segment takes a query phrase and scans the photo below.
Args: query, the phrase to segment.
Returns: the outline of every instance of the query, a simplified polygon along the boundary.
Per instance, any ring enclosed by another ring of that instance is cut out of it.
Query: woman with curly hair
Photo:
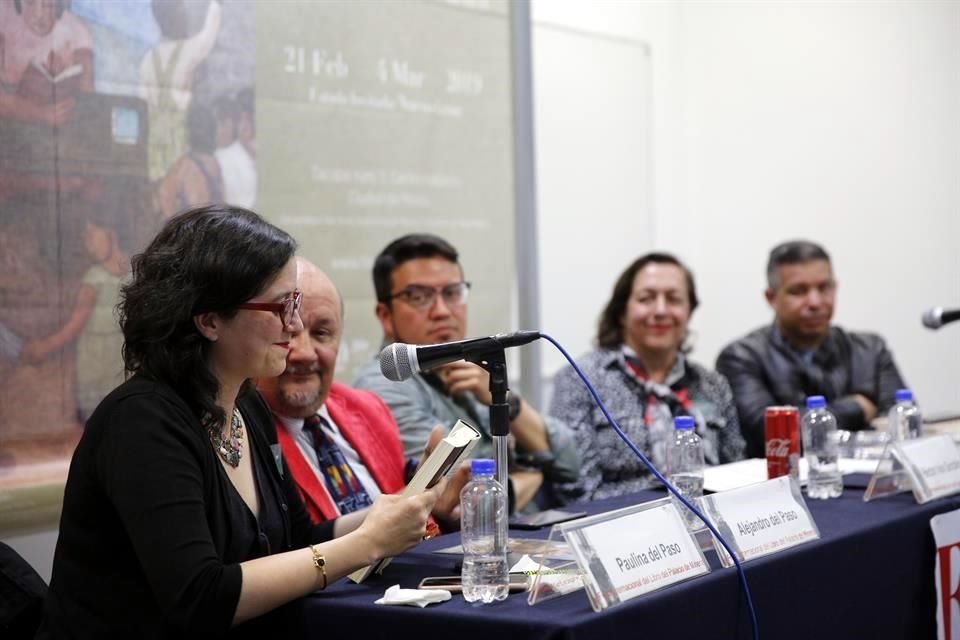
[[[291,333],[302,329],[294,239],[249,210],[211,205],[171,218],[143,253],[132,258],[132,279],[123,288],[118,310],[124,339],[123,358],[129,378],[106,397],[91,415],[70,466],[52,575],[39,637],[91,637],[169,638],[258,634],[264,637],[279,624],[267,613],[383,556],[397,554],[419,541],[440,487],[415,497],[380,496],[358,528],[348,531],[336,521],[312,526],[278,449],[270,411],[250,385],[251,378],[276,376],[284,371]]]

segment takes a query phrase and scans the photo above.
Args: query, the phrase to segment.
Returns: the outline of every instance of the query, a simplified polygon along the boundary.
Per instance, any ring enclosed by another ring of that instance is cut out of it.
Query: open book
[[[55,70],[50,64],[39,59],[35,59],[31,62],[31,66],[41,75],[51,83],[58,83],[81,74],[84,68],[81,64],[70,64]]]
[[[449,433],[441,440],[428,457],[419,467],[414,476],[401,493],[404,497],[415,495],[429,489],[442,479],[449,471],[456,468],[470,453],[482,436],[476,428],[459,419]],[[390,563],[390,558],[385,558],[353,573],[348,577],[355,582],[360,583],[375,572],[380,573]]]
[[[39,59],[35,59],[25,70],[18,85],[17,92],[20,96],[28,99],[34,102],[46,104],[58,99],[65,99],[72,96],[81,90],[81,85],[84,68],[81,64],[71,64],[58,69]]]

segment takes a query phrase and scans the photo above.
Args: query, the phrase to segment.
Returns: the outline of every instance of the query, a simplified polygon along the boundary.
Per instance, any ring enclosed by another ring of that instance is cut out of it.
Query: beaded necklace
[[[238,466],[242,455],[243,437],[243,423],[242,418],[238,409],[234,409],[231,420],[230,436],[227,440],[222,437],[222,429],[215,427],[210,427],[208,431],[210,440],[216,450],[223,459],[227,463],[234,467]]]

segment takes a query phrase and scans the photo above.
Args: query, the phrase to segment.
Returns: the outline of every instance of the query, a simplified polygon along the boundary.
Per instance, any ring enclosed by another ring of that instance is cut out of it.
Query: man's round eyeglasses
[[[249,302],[236,305],[240,309],[269,311],[277,314],[281,319],[285,327],[293,324],[295,319],[296,314],[300,308],[302,300],[302,292],[299,290],[293,290],[277,303],[257,303]]]
[[[441,287],[431,287],[423,285],[409,285],[400,291],[390,295],[388,299],[401,298],[405,302],[416,309],[423,310],[431,308],[434,304],[439,294],[447,306],[460,306],[466,303],[471,284],[467,282],[459,282]]]

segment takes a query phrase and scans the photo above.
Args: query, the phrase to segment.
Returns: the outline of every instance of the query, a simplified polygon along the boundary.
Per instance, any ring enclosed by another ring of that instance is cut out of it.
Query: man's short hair
[[[773,248],[770,253],[767,265],[767,281],[770,291],[776,291],[779,285],[777,270],[781,265],[799,264],[817,260],[831,261],[827,252],[819,245],[813,242],[804,240],[794,240],[782,243]]]
[[[403,263],[414,259],[439,257],[445,259],[454,264],[458,264],[458,252],[452,245],[445,240],[432,234],[423,233],[405,235],[389,243],[380,253],[375,260],[373,270],[373,281],[378,302],[389,303],[391,294],[391,280],[392,272]]]

